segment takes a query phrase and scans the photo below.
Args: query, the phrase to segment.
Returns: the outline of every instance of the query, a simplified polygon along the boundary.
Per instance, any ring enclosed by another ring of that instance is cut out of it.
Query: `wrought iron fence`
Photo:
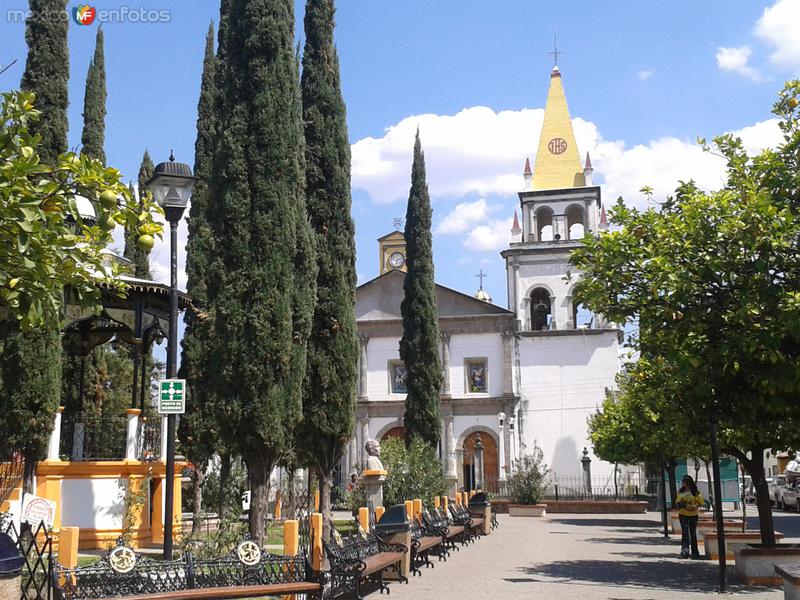
[[[154,417],[143,417],[139,422],[139,428],[137,436],[137,457],[141,460],[145,461],[156,460],[160,457],[161,451],[161,429],[162,420],[156,416]]]
[[[501,480],[497,477],[487,477],[482,487],[482,490],[489,493],[492,497],[497,498],[505,499],[509,497],[508,484],[507,480]]]
[[[25,524],[19,529],[11,516],[5,513],[0,513],[0,531],[10,536],[15,543],[21,555],[25,557],[21,574],[20,600],[52,600],[52,579],[51,572],[53,561],[51,533],[42,521],[36,528]]]
[[[13,492],[19,485],[23,477],[24,465],[24,461],[21,454],[14,452],[9,461],[0,462],[0,505],[9,498]]]
[[[648,478],[640,483],[630,483],[618,480],[615,487],[613,479],[603,478],[592,478],[589,482],[582,476],[557,476],[550,479],[545,489],[543,498],[547,500],[646,500],[650,497],[655,498],[660,478]]]
[[[65,414],[62,417],[62,423],[60,451],[61,456],[73,461],[106,460],[122,460],[125,455],[127,420],[124,415],[110,415],[102,413],[94,413],[85,412]]]

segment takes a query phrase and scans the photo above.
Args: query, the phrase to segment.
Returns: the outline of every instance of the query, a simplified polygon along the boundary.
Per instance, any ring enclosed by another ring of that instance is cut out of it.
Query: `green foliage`
[[[410,444],[413,437],[419,437],[432,447],[437,446],[440,438],[440,393],[443,375],[440,360],[440,340],[435,289],[431,226],[432,213],[426,179],[425,162],[419,135],[417,130],[412,168],[410,193],[407,208],[405,227],[405,238],[407,246],[407,273],[404,280],[404,298],[401,305],[403,333],[400,343],[400,356],[407,370],[407,391],[404,423],[406,430],[406,442]]]
[[[308,345],[307,369],[303,400],[303,419],[298,428],[297,450],[301,461],[311,466],[323,480],[321,506],[327,518],[330,504],[330,479],[354,430],[358,350],[355,316],[355,292],[356,284],[354,226],[351,215],[350,176],[350,154],[344,102],[341,94],[338,58],[333,42],[334,10],[333,0],[307,0],[304,20],[306,41],[303,54],[302,89],[305,153],[306,202],[315,242],[318,269],[316,281],[317,297]]]
[[[195,147],[195,175],[197,179],[193,193],[189,215],[186,266],[187,278],[187,292],[201,305],[200,309],[187,311],[185,318],[186,328],[182,342],[181,371],[188,383],[187,411],[179,426],[178,433],[183,451],[200,468],[213,454],[220,441],[215,432],[215,418],[212,409],[214,405],[215,381],[208,376],[210,370],[207,365],[213,343],[210,337],[213,329],[212,312],[207,309],[207,278],[214,255],[213,246],[213,235],[207,219],[208,183],[211,172],[215,134],[214,106],[216,91],[214,80],[216,68],[216,60],[214,54],[214,26],[212,22],[207,32],[198,113]]]
[[[226,395],[212,403],[222,442],[237,449],[247,465],[251,491],[250,532],[258,541],[263,537],[270,471],[293,441],[293,427],[301,415],[303,385],[306,367],[306,343],[310,333],[315,295],[316,268],[311,230],[306,213],[303,137],[298,68],[294,50],[294,4],[289,0],[246,0],[236,3],[223,3],[220,14],[219,48],[215,79],[216,88],[215,119],[226,126],[218,131],[208,197],[208,222],[214,237],[214,276],[207,280],[208,303],[213,315],[213,347],[208,361],[210,378]]]
[[[123,256],[132,262],[133,266],[132,276],[143,279],[152,279],[149,263],[149,254],[137,246],[136,242],[139,236],[139,227],[135,224],[129,224],[125,229],[125,242]],[[148,151],[145,150],[138,175],[138,202],[141,207],[153,201],[152,196],[147,187],[146,183],[153,173],[154,165]],[[133,200],[135,198],[132,187],[128,189]]]
[[[25,70],[21,82],[22,91],[35,93],[37,106],[41,113],[41,118],[31,123],[30,133],[41,135],[41,143],[38,147],[38,154],[42,163],[53,165],[57,163],[59,156],[67,150],[69,57],[68,42],[68,20],[64,18],[56,18],[56,14],[66,16],[65,0],[30,0],[25,36],[28,48]]]
[[[126,187],[120,183],[120,174],[116,169],[106,168],[98,161],[71,153],[61,155],[54,166],[44,165],[39,156],[39,139],[30,133],[28,126],[40,116],[34,108],[34,96],[28,93],[4,93],[0,111],[0,138],[8,140],[0,149],[0,163],[5,165],[0,174],[0,220],[4,225],[0,232],[0,317],[6,321],[20,320],[23,328],[55,321],[62,305],[64,289],[69,286],[75,301],[86,307],[96,306],[100,298],[99,281],[116,289],[124,289],[124,283],[115,278],[119,268],[115,265],[106,266],[102,252],[113,242],[111,232],[83,220],[79,214],[75,198],[78,193],[93,202],[99,223],[108,219],[119,225],[130,224],[151,227],[160,234],[161,227],[151,220],[158,208],[147,202],[141,211],[132,203]],[[110,191],[121,197],[118,206],[108,209],[98,201],[102,191]]]
[[[435,497],[445,493],[446,485],[441,463],[434,448],[418,438],[414,438],[408,447],[400,438],[391,438],[381,443],[381,458],[388,475],[383,489],[384,505],[389,506],[402,503],[407,500],[419,498],[427,505],[432,505]]]
[[[541,449],[534,445],[531,453],[514,461],[513,468],[508,478],[508,486],[511,503],[534,505],[539,503],[545,491],[547,477],[549,470],[543,461],[543,453]]]
[[[149,498],[150,483],[152,479],[152,468],[148,463],[148,470],[143,478],[135,481],[127,479],[125,484],[120,491],[121,493],[121,498],[124,508],[121,531],[121,537],[125,540],[126,544],[131,545],[134,541],[135,528],[138,521],[144,517],[144,512],[147,506]],[[123,480],[118,480],[120,485],[122,485]]]
[[[800,95],[800,81],[787,82],[772,111],[780,117],[785,143],[749,158],[740,140],[727,135],[714,139],[714,150],[727,159],[727,181],[720,191],[705,193],[691,182],[682,184],[658,210],[637,211],[618,202],[610,219],[618,229],[590,240],[574,252],[572,262],[584,273],[574,292],[593,310],[621,323],[638,316],[639,332],[631,341],[647,359],[661,357],[681,386],[679,410],[692,435],[708,435],[712,418],[719,423],[721,451],[735,456],[746,466],[756,484],[762,540],[767,546],[774,543],[771,515],[761,456],[766,448],[798,447],[800,434],[795,424],[800,417],[800,405],[795,401],[800,389],[800,279],[798,177],[800,134],[797,105],[791,101]]]
[[[246,467],[239,459],[232,459],[230,471],[223,482],[220,476],[221,472],[218,464],[212,464],[213,468],[209,468],[204,475],[202,486],[203,492],[203,501],[208,510],[216,510],[222,505],[224,515],[230,515],[237,520],[242,512],[242,498],[248,487]]]
[[[83,128],[81,140],[83,153],[105,164],[106,158],[104,147],[105,135],[106,98],[106,79],[104,57],[104,34],[102,28],[98,28],[94,56],[90,63],[87,76],[85,90],[83,116]]]

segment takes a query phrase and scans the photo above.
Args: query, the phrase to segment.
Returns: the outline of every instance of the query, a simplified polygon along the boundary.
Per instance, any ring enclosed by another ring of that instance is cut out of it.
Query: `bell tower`
[[[383,274],[392,270],[400,270],[407,273],[406,254],[406,243],[403,232],[398,231],[394,231],[379,238],[378,237],[379,249],[379,274]]]
[[[523,172],[523,189],[519,193],[521,216],[521,228],[517,223],[512,231],[512,241],[508,249],[502,252],[507,264],[509,309],[517,313],[521,331],[536,331],[573,330],[599,326],[602,320],[594,315],[581,314],[580,302],[571,295],[574,282],[564,281],[567,274],[575,269],[569,265],[569,253],[580,245],[585,234],[596,235],[603,226],[600,187],[593,185],[593,171],[588,152],[582,166],[564,89],[561,72],[556,65],[551,72],[543,123],[533,169],[526,157]]]

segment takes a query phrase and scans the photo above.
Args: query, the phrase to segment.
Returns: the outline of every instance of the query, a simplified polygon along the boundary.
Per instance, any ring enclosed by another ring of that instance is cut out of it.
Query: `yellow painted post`
[[[469,494],[467,492],[463,492],[462,497],[462,503],[465,507],[468,503]]]
[[[274,519],[277,521],[281,520],[282,512],[282,499],[281,492],[279,489],[276,493],[276,501],[274,513]]]
[[[469,499],[473,498],[476,493],[476,491],[475,490],[471,490],[469,493]]]
[[[385,511],[385,507],[381,506],[377,506],[379,507],[375,507],[375,513],[376,523],[379,522],[383,515]]]
[[[417,520],[421,519],[422,507],[422,499],[413,499],[413,515]]]
[[[322,541],[322,524],[323,514],[316,512],[311,515],[312,552],[312,566],[316,571],[320,571],[322,567],[323,550]]]
[[[154,488],[152,506],[151,529],[151,539],[153,543],[161,544],[164,540],[164,526],[163,522],[164,516],[164,491],[165,479],[160,477],[158,478],[154,477],[151,484]]]
[[[299,550],[299,524],[298,520],[286,520],[284,523],[284,555],[289,556],[294,556],[298,554]]]
[[[405,505],[407,517],[409,520],[414,517],[413,516],[413,501],[407,499],[404,503]]]
[[[182,478],[181,474],[182,468],[179,464],[175,471],[173,482],[174,489],[173,494],[173,522],[172,526],[173,530],[173,539],[176,541],[182,540]]]
[[[441,501],[439,496],[435,496],[437,497],[434,497],[434,506],[435,508],[439,508],[441,504]]]
[[[78,555],[79,531],[79,527],[63,527],[60,532],[59,548],[57,556],[59,564],[63,567],[69,569],[73,569],[77,567]],[[60,579],[60,583],[63,587],[65,581],[63,574]]]
[[[365,532],[369,532],[369,509],[366,507],[360,507],[358,514],[359,523],[361,527]]]
[[[319,511],[320,501],[320,494],[319,490],[316,490],[314,494],[314,507],[315,511]]]
[[[446,516],[448,513],[449,503],[449,499],[447,495],[446,495],[442,497],[443,505],[443,510]]]

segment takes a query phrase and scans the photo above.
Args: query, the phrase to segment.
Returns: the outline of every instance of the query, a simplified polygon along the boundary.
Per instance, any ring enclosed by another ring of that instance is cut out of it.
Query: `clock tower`
[[[406,242],[403,233],[399,231],[394,231],[379,238],[379,273],[382,274],[392,270],[400,270],[407,273],[406,254]]]

